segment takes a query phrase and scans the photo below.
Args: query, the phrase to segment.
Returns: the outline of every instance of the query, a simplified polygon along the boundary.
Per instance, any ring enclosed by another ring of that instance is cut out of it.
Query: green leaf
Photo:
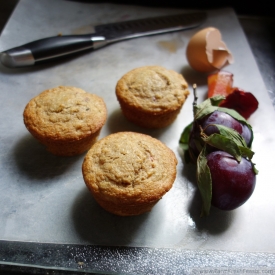
[[[212,97],[205,100],[197,106],[198,110],[200,110],[206,108],[210,106],[219,106],[220,102],[222,102],[225,98],[224,96],[218,95],[219,96]]]
[[[214,96],[216,97],[209,98],[207,99],[197,106],[196,105],[195,114],[195,119],[199,119],[213,112],[218,109],[218,106],[223,99],[224,101],[225,97],[223,96]]]
[[[207,136],[202,137],[205,143],[228,153],[231,155],[239,162],[241,161],[241,153],[239,148],[237,144],[231,139],[220,134],[214,133],[213,135]]]
[[[195,116],[195,120],[198,120],[212,113],[218,109],[218,107],[214,106],[210,106],[206,107],[198,111]]]
[[[221,95],[219,95],[209,98],[211,102],[212,106],[219,106],[220,103],[225,99],[226,99],[226,97]]]
[[[252,163],[253,170],[256,175],[260,172],[256,169],[256,168],[254,163]]]
[[[206,147],[204,147],[199,156],[197,160],[197,181],[199,190],[202,198],[203,204],[202,209],[201,216],[208,215],[209,215],[210,210],[211,206],[212,194],[212,182],[210,170],[207,164],[207,161],[205,153],[206,151]]]
[[[246,119],[239,114],[238,112],[233,109],[226,108],[222,107],[220,107],[216,110],[223,112],[224,112],[231,116],[241,123],[241,124],[245,125],[250,129],[251,133],[251,139],[249,143],[248,145],[247,143],[248,148],[249,146],[250,148],[253,141],[254,137],[252,126],[248,123]]]
[[[243,157],[247,157],[250,161],[253,157],[254,155],[254,153],[251,149],[247,147],[243,147],[239,146],[240,152],[241,150],[241,154]]]
[[[238,112],[233,109],[226,108],[222,107],[218,107],[218,111],[220,111],[228,114],[243,124],[247,125],[248,127],[249,125],[249,124],[245,118],[241,116]]]
[[[184,159],[186,163],[190,163],[194,157],[195,156],[191,156],[189,150],[189,141],[190,133],[192,129],[193,125],[193,122],[190,123],[190,124],[185,127],[182,133],[180,138],[179,143],[180,148],[182,148],[184,155]]]
[[[247,147],[246,143],[243,137],[236,131],[223,125],[214,124],[210,126],[214,126],[217,127],[220,133],[221,137],[217,134],[213,137],[209,136],[209,141],[203,140],[209,144],[221,150],[225,151],[233,156],[239,161],[240,161],[240,157],[246,157],[250,159],[252,159],[254,153],[251,149]]]
[[[186,126],[181,135],[179,142],[180,147],[185,151],[188,150],[188,146],[190,133],[193,125],[193,122],[190,123],[190,124]]]
[[[234,140],[238,145],[238,146],[242,146],[246,147],[247,145],[243,137],[236,131],[230,128],[223,125],[215,124],[214,124],[218,129],[221,135],[225,136]]]
[[[245,141],[243,137],[237,132],[234,130],[223,125],[214,124],[210,125],[213,126],[217,127],[220,133],[221,134],[213,134],[209,136],[203,135],[202,136],[203,141],[210,145],[215,147],[223,151],[225,151],[233,156],[239,161],[240,161],[240,156],[245,158],[249,158],[250,162],[254,155],[254,152],[247,146]],[[258,174],[258,170],[256,169],[255,164],[252,163],[255,174]]]

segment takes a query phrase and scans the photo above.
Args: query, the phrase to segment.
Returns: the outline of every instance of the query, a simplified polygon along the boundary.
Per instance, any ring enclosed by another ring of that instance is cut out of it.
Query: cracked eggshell
[[[202,30],[198,32],[193,36],[191,38],[187,46],[186,55],[188,61],[190,66],[195,70],[201,72],[211,72],[220,69],[229,64],[233,64],[233,57],[226,45],[222,40],[221,34],[219,30],[213,27],[209,27]]]

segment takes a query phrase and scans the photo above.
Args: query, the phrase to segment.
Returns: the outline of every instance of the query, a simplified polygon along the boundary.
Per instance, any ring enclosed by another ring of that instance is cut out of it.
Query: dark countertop
[[[239,16],[240,22],[243,28],[254,55],[262,76],[271,99],[274,107],[275,107],[275,44],[275,30],[271,27],[274,26],[275,20],[273,17],[253,16]]]

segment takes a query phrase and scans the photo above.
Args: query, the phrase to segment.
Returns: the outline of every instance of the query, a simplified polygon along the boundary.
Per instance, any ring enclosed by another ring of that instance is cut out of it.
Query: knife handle
[[[1,53],[1,63],[6,66],[12,68],[16,67],[20,67],[31,66],[43,62],[61,57],[73,54],[82,51],[90,49],[96,49],[104,46],[108,43],[104,36],[84,35],[67,35],[65,36],[59,36],[46,38],[28,43],[19,47],[14,48]]]

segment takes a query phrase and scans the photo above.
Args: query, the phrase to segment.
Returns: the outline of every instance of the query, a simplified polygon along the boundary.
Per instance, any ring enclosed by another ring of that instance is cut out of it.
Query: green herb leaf
[[[240,150],[238,146],[234,141],[229,138],[219,134],[215,133],[213,135],[207,136],[202,137],[205,143],[228,153],[231,155],[239,162],[241,161],[241,154]]]
[[[219,106],[220,102],[222,102],[225,98],[224,96],[218,95],[219,96],[212,97],[205,100],[197,106],[198,110],[200,110],[206,108],[210,106]]]
[[[249,159],[250,160],[253,158],[254,154],[254,153],[251,149],[247,147],[243,147],[239,146],[240,152],[241,150],[241,155],[244,157]]]
[[[219,95],[209,98],[211,102],[211,105],[214,106],[219,106],[220,103],[225,99],[226,99],[226,97],[221,95]]]
[[[199,190],[202,198],[203,204],[202,209],[201,216],[209,215],[210,210],[211,206],[212,194],[212,182],[210,170],[207,164],[207,161],[205,153],[206,151],[206,147],[204,147],[199,156],[197,160],[197,181]]]
[[[223,125],[221,125],[215,124],[215,125],[218,129],[221,135],[225,136],[232,139],[236,142],[238,146],[242,146],[246,147],[247,145],[243,137],[236,131],[230,128]]]
[[[222,107],[218,107],[218,109],[217,110],[228,114],[243,124],[244,124],[251,127],[245,118],[241,116],[238,112],[233,109],[226,108]]]
[[[202,136],[203,141],[212,146],[228,153],[235,157],[238,161],[240,161],[242,157],[246,157],[250,159],[251,160],[254,154],[254,152],[248,148],[244,139],[239,133],[234,130],[223,125],[214,124],[210,126],[215,126],[219,130],[220,134],[215,133],[209,136],[203,135]]]
[[[179,142],[180,147],[185,151],[188,150],[188,146],[190,133],[193,125],[193,122],[190,123],[190,124],[186,126],[181,135]]]
[[[248,148],[249,146],[250,148],[253,141],[254,137],[252,126],[247,122],[247,120],[243,117],[237,112],[235,110],[221,107],[219,107],[218,110],[224,112],[228,114],[234,118],[242,124],[247,126],[250,129],[252,136],[249,144],[247,144]]]
[[[212,113],[218,109],[218,107],[214,106],[207,106],[206,108],[202,109],[196,113],[195,120],[198,120]]]
[[[216,97],[209,98],[207,99],[197,106],[196,105],[195,114],[195,119],[199,119],[213,112],[219,108],[218,106],[220,102],[224,100],[226,98],[223,96],[214,96]]]
[[[252,163],[253,170],[256,176],[258,174],[259,172],[256,168],[254,163]]]

